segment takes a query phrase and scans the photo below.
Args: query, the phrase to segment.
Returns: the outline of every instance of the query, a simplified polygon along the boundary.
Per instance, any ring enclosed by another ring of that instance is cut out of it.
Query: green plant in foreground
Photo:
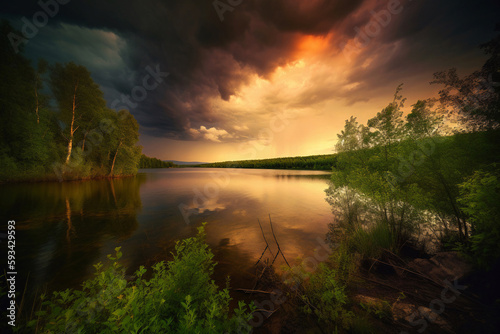
[[[135,281],[127,282],[124,277],[125,269],[117,262],[122,254],[118,246],[115,256],[107,255],[113,264],[104,270],[102,263],[95,264],[96,271],[95,278],[84,282],[82,290],[69,290],[53,292],[52,298],[43,301],[41,309],[37,314],[37,318],[29,322],[28,326],[42,333],[220,333],[231,332],[245,333],[250,332],[248,323],[255,308],[252,303],[249,307],[241,300],[231,317],[229,311],[230,296],[228,286],[221,291],[211,278],[215,265],[212,253],[204,241],[205,237],[204,228],[200,227],[196,237],[186,239],[177,243],[173,260],[166,263],[160,262],[154,265],[151,279],[147,280],[143,278],[147,270],[142,266],[135,272]]]
[[[373,313],[377,318],[382,319],[387,318],[391,318],[392,314],[392,308],[388,301],[382,300],[377,300],[375,301],[371,301],[364,303],[360,303],[360,305],[363,309],[367,311],[368,314]]]
[[[305,291],[300,297],[305,304],[302,310],[307,314],[313,314],[323,323],[332,328],[335,328],[339,324],[346,329],[350,327],[354,315],[352,311],[347,311],[347,305],[349,301],[346,292],[346,286],[339,277],[336,270],[328,267],[325,263],[321,263],[315,273],[309,274],[310,280],[304,285]]]

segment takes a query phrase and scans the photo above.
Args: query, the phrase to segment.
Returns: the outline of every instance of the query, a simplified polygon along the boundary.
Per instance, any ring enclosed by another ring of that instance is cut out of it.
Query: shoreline
[[[12,184],[20,184],[24,183],[28,184],[43,183],[47,182],[48,183],[56,183],[54,182],[63,183],[70,182],[89,181],[107,179],[112,179],[127,178],[136,177],[138,174],[126,174],[128,175],[98,176],[82,177],[74,178],[70,178],[61,180],[55,175],[49,175],[43,176],[39,178],[15,179],[9,180],[1,180],[0,183],[1,185]]]

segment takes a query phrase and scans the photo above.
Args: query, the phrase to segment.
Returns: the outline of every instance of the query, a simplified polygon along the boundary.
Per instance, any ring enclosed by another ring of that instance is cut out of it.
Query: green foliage
[[[173,162],[166,162],[156,158],[147,157],[146,155],[142,154],[140,159],[139,168],[171,168],[176,166]]]
[[[8,39],[9,32],[15,32],[7,21],[1,21],[0,55],[2,59],[0,65],[0,116],[2,120],[0,127],[0,181],[76,179],[106,176],[113,170],[113,175],[134,175],[137,171],[142,148],[136,145],[138,140],[138,125],[132,115],[126,111],[116,112],[107,108],[101,89],[93,80],[90,73],[85,67],[72,63],[49,66],[45,60],[39,60],[36,70],[20,52],[16,54]],[[45,94],[45,86],[50,86],[50,94]]]
[[[384,147],[385,159],[388,160],[388,148],[394,143],[400,140],[403,132],[403,127],[402,108],[406,99],[405,99],[399,94],[402,89],[402,83],[396,90],[393,101],[385,108],[374,117],[368,121],[367,125],[373,135],[372,144],[379,146]]]
[[[333,155],[321,155],[298,157],[279,158],[255,160],[231,161],[199,165],[200,167],[215,168],[248,168],[271,169],[288,169],[323,170],[332,170],[332,167],[336,166],[336,155],[332,154]]]
[[[45,173],[47,164],[59,158],[55,141],[55,137],[57,126],[55,113],[48,108],[47,97],[41,93],[43,82],[38,73],[44,69],[35,71],[27,59],[23,57],[21,53],[15,53],[7,37],[9,33],[14,31],[7,21],[2,21],[0,25],[1,34],[0,41],[0,54],[2,61],[0,65],[0,114],[0,160],[2,168],[0,170],[0,180],[12,178],[14,174],[28,175]]]
[[[386,318],[388,319],[392,317],[392,308],[389,302],[388,302],[384,300],[374,300],[372,301],[368,301],[365,303],[360,303],[360,305],[368,314],[372,314],[376,316],[377,318],[382,319]]]
[[[119,175],[136,175],[141,154],[142,148],[135,145],[139,139],[139,125],[133,116],[126,110],[120,110],[116,115],[114,122],[116,124],[110,144],[113,157],[111,165],[110,175],[118,174]]]
[[[477,171],[464,182],[460,186],[460,196],[458,200],[461,206],[462,211],[467,215],[468,222],[471,224],[472,232],[470,239],[470,247],[471,259],[480,267],[486,268],[496,260],[500,258],[500,177],[499,170],[497,165],[493,165],[488,168],[494,171],[487,171],[481,170]]]
[[[339,277],[338,271],[329,267],[324,263],[320,263],[315,273],[309,274],[305,274],[310,278],[304,286],[304,293],[300,296],[304,304],[303,310],[306,314],[313,315],[323,324],[333,330],[338,325],[346,329],[350,327],[352,323],[354,315],[352,311],[348,311],[347,307],[349,303],[349,300],[346,291],[346,286],[341,276]]]
[[[338,139],[336,146],[336,151],[339,152],[351,151],[356,150],[362,148],[363,138],[363,130],[356,120],[356,117],[351,116],[351,118],[345,122],[344,130],[342,130],[340,134],[337,135]]]
[[[100,263],[95,265],[96,271],[95,278],[84,282],[81,290],[68,290],[54,292],[51,298],[43,301],[41,310],[37,314],[38,319],[34,319],[27,325],[43,333],[172,333],[213,333],[234,332],[238,329],[243,332],[249,332],[244,325],[252,318],[253,304],[248,307],[245,303],[240,301],[234,315],[230,317],[229,306],[230,298],[228,286],[220,291],[211,278],[214,268],[213,255],[205,242],[204,228],[200,226],[198,235],[177,243],[173,260],[166,263],[160,262],[154,265],[152,275],[148,281],[145,277],[147,270],[142,266],[135,272],[135,281],[129,282],[125,279],[125,269],[118,262],[122,254],[119,246],[116,250],[116,256],[107,255],[112,264],[107,269]]]
[[[460,78],[455,68],[435,73],[433,84],[439,84],[444,86],[439,93],[439,100],[444,107],[449,108],[448,113],[458,118],[463,125],[470,130],[474,131],[492,129],[498,129],[500,125],[500,86],[491,84],[492,75],[497,75],[500,70],[500,34],[487,43],[480,46],[489,57],[480,70],[475,71],[466,77]]]
[[[401,85],[396,91],[393,101],[367,123],[366,127],[358,124],[355,118],[346,121],[345,129],[339,135],[338,153],[331,180],[331,185],[327,191],[327,201],[331,204],[336,222],[331,229],[341,227],[352,236],[351,243],[355,250],[366,256],[376,257],[381,254],[379,247],[396,250],[408,240],[422,241],[419,234],[433,222],[441,221],[442,234],[456,234],[463,245],[467,245],[469,236],[474,240],[473,246],[487,238],[483,233],[475,236],[474,226],[471,234],[467,222],[471,213],[459,208],[459,186],[463,180],[485,165],[499,162],[500,153],[498,143],[500,133],[497,129],[485,132],[463,133],[448,137],[440,136],[446,130],[440,108],[433,110],[434,102],[430,100],[417,102],[405,119],[401,110],[405,100],[400,93]],[[464,199],[460,202],[463,207],[469,199]],[[483,248],[484,253],[492,251]],[[496,232],[492,230],[493,239]]]
[[[354,271],[357,270],[354,263],[354,256],[346,239],[338,244],[335,251],[330,255],[329,261],[331,268],[335,270],[336,274],[336,278],[343,284],[347,287],[351,280],[351,276]]]
[[[364,259],[373,258],[379,258],[382,254],[384,249],[394,251],[396,245],[394,237],[387,224],[382,223],[378,223],[367,229],[359,228],[353,233],[350,239],[350,243],[355,250],[362,255]]]

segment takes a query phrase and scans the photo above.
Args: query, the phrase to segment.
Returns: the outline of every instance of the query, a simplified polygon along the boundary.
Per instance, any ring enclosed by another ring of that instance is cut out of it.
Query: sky
[[[184,0],[104,1],[90,0],[39,0],[2,2],[0,15],[23,33],[25,53],[32,61],[42,57],[51,63],[72,61],[87,67],[102,90],[110,108],[130,110],[140,124],[140,142],[146,155],[166,160],[197,161],[209,162],[323,154],[333,153],[338,134],[351,115],[364,124],[391,101],[397,86],[404,82],[403,95],[407,98],[406,109],[418,100],[436,96],[441,87],[431,84],[433,73],[455,67],[462,76],[480,68],[487,58],[478,46],[492,39],[500,19],[500,3],[495,0],[464,1],[449,0]]]

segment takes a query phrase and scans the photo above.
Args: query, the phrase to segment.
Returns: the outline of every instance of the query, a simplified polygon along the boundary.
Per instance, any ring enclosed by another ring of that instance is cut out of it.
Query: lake
[[[18,292],[26,282],[30,293],[46,288],[59,290],[78,286],[80,282],[93,276],[95,262],[107,262],[106,255],[114,253],[114,247],[122,246],[122,262],[132,274],[140,265],[149,266],[159,261],[170,259],[176,240],[196,235],[196,228],[206,221],[207,240],[219,264],[216,268],[216,281],[221,282],[226,275],[232,276],[232,286],[248,288],[251,278],[250,272],[266,246],[258,221],[262,223],[263,230],[274,254],[276,248],[269,221],[271,215],[275,234],[289,263],[300,257],[313,256],[315,248],[320,248],[332,218],[331,209],[324,197],[330,173],[318,171],[235,169],[182,168],[178,169],[142,169],[136,177],[87,181],[10,184],[1,185],[0,206],[3,226],[9,220],[16,220],[16,243],[17,287]],[[276,264],[281,265],[285,262],[279,257]]]

